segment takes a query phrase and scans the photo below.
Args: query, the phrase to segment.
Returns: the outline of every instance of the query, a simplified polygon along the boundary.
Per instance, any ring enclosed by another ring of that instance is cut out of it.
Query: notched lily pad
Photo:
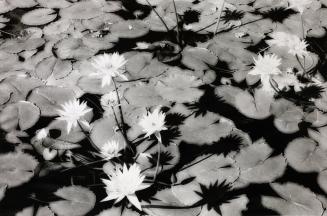
[[[34,171],[39,163],[33,157],[28,154],[22,153],[6,153],[8,154],[4,154],[0,155],[0,184],[7,184],[9,188],[10,188],[22,185],[24,183],[28,182],[34,175]]]
[[[52,202],[50,203],[50,207],[54,212],[60,216],[79,216],[84,215],[90,211],[94,206],[96,201],[96,197],[94,193],[90,190],[84,187],[78,186],[67,186],[69,187],[64,187],[57,190],[54,194],[59,197],[65,200],[63,200]]]
[[[128,20],[120,22],[111,25],[110,30],[111,32],[121,38],[137,38],[145,35],[149,32],[150,28],[149,25],[144,22],[140,20]]]
[[[74,93],[71,89],[59,87],[51,86],[43,86],[38,88],[34,89],[28,98],[29,101],[33,102],[40,108],[42,117],[43,116],[54,116],[58,115],[56,110],[62,108],[59,106],[66,102],[75,98],[75,94]]]
[[[43,25],[48,23],[54,20],[57,16],[56,12],[52,9],[46,8],[37,8],[39,9],[35,9],[26,13],[22,16],[21,21],[23,24],[30,25],[34,25],[32,26],[39,25]]]
[[[38,121],[40,116],[40,112],[39,108],[34,105],[33,103],[24,101],[21,101],[7,106],[1,111],[0,116],[0,124],[2,129],[9,132],[10,131],[15,130],[18,125],[21,130],[25,130],[32,127]]]

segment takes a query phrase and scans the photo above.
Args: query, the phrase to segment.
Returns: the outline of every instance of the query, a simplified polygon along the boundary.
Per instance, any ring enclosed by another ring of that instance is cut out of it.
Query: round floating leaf
[[[93,36],[92,34],[88,34],[90,35],[85,35],[82,39],[84,44],[89,47],[98,51],[110,49],[114,47],[118,41],[118,37],[116,35],[112,34],[108,34],[102,37]]]
[[[48,23],[54,20],[57,16],[56,12],[52,9],[46,8],[37,8],[39,9],[35,9],[26,13],[22,16],[21,21],[23,24],[30,25],[43,25]]]
[[[115,118],[103,118],[101,119],[96,121],[91,131],[90,136],[94,144],[100,148],[108,141],[113,139],[116,140],[121,144],[120,148],[124,148],[124,139],[122,135],[119,131],[115,131],[117,130],[117,125],[114,119]]]
[[[217,213],[214,209],[209,210],[206,208],[202,208],[201,214],[198,216],[230,216],[228,215],[237,216],[241,216],[243,215],[242,212],[247,209],[247,205],[249,201],[249,199],[245,196],[247,195],[240,195],[239,197],[232,200],[228,202],[224,203],[219,207],[221,212],[221,215]]]
[[[62,108],[59,106],[66,102],[75,98],[75,94],[74,93],[71,89],[59,87],[51,86],[43,86],[37,88],[33,90],[28,99],[29,101],[33,102],[40,108],[42,117],[43,116],[56,116],[57,114],[57,109],[58,109]]]
[[[79,78],[77,82],[77,86],[85,92],[87,93],[98,94],[104,94],[109,92],[113,90],[113,85],[107,85],[102,87],[101,84],[102,80],[99,78],[87,76],[83,76]]]
[[[124,208],[123,212],[121,208],[113,207],[109,209],[103,211],[99,214],[96,216],[139,216],[139,213],[128,208]]]
[[[183,170],[177,173],[178,180],[182,180],[186,179],[190,177],[196,177],[196,181],[192,181],[197,184],[200,183],[206,185],[208,185],[217,181],[222,183],[225,179],[228,182],[234,182],[239,176],[239,170],[235,163],[235,160],[229,157],[225,157],[222,155],[216,156],[218,155],[214,155],[209,158],[201,162]],[[208,156],[204,155],[198,158],[194,161],[198,161]]]
[[[281,176],[284,172],[287,164],[285,158],[281,155],[270,157],[272,150],[265,142],[259,142],[242,149],[238,155],[236,155],[235,159],[239,167],[241,172],[240,177],[238,180],[242,183],[264,183],[271,182]]]
[[[10,85],[5,83],[1,83],[0,86],[0,105],[2,105],[6,103],[10,100],[11,95],[11,91],[9,90],[11,86]]]
[[[55,0],[57,1],[49,0],[37,0],[37,1],[42,7],[49,8],[65,8],[70,6],[71,4],[71,2],[64,0]]]
[[[27,51],[34,50],[41,46],[45,44],[45,40],[41,38],[31,38],[29,39],[13,39],[7,40],[3,43],[1,44],[0,49],[6,52],[11,53],[17,53],[21,52],[25,50]]]
[[[194,207],[196,208],[175,209],[170,209],[150,208],[145,208],[143,209],[147,214],[155,216],[198,216],[201,210],[201,207]],[[155,199],[151,200],[151,204],[156,205],[156,204],[160,205],[175,206],[184,206],[184,205],[179,199],[172,191],[170,188],[158,191],[155,195]]]
[[[0,203],[1,201],[5,196],[6,191],[8,186],[7,184],[1,184],[0,187]]]
[[[35,73],[37,77],[43,80],[47,80],[51,75],[56,79],[60,79],[65,77],[69,75],[69,74],[72,70],[72,65],[70,61],[67,61],[55,58],[56,57],[52,56],[50,57],[45,59],[38,63],[35,69]]]
[[[27,75],[19,75],[17,76],[10,76],[5,79],[2,83],[8,85],[8,91],[11,91],[11,95],[10,102],[16,102],[21,100],[25,100],[27,96],[31,90],[44,84],[38,79],[26,76]]]
[[[196,101],[203,95],[204,91],[197,88],[201,85],[203,85],[203,81],[194,76],[190,73],[178,70],[175,70],[167,76],[161,79],[157,83],[155,87],[157,92],[165,99],[169,101],[181,103],[192,102]]]
[[[271,115],[270,110],[270,106],[273,101],[274,100],[272,96],[268,93],[261,89],[257,89],[254,93],[254,97],[246,91],[239,93],[235,96],[235,105],[236,107],[240,112],[248,117],[256,119],[263,119],[268,117]]]
[[[106,13],[101,16],[95,17],[91,19],[83,20],[82,19],[82,23],[87,29],[95,31],[101,30],[104,28],[108,27],[112,24],[120,22],[124,20],[124,19],[117,15],[112,13]]]
[[[200,116],[196,117],[193,115],[188,118],[184,121],[184,124],[180,126],[180,130],[182,135],[179,139],[190,143],[199,144],[197,145],[210,144],[220,139],[220,138],[228,135],[233,130],[233,126],[226,122],[218,123],[214,123],[219,120],[219,116],[212,113],[208,113],[204,116]]]
[[[52,216],[56,215],[48,208],[50,207],[44,206],[42,207],[40,207],[36,209],[32,207],[28,207],[23,209],[23,210],[19,212],[14,216]],[[35,209],[36,211],[34,214]]]
[[[166,101],[158,94],[153,86],[141,84],[139,85],[132,86],[125,90],[124,95],[126,99],[131,105],[144,107],[149,106],[154,106],[159,104],[164,105],[162,104],[167,104],[167,101]]]
[[[319,172],[327,168],[327,158],[326,154],[313,140],[306,138],[297,138],[288,144],[287,148],[285,150],[285,156],[290,166],[296,170],[300,172]]]
[[[90,19],[96,17],[101,16],[104,14],[101,9],[101,5],[102,6],[99,2],[100,1],[85,0],[87,1],[83,1],[77,2],[73,4],[69,7],[64,8],[60,10],[60,15],[62,18],[69,19]]]
[[[29,8],[35,6],[37,3],[33,0],[6,0],[8,3],[16,7],[21,8]]]
[[[11,131],[16,129],[18,124],[21,130],[25,130],[33,126],[39,119],[40,115],[40,111],[38,107],[37,107],[32,103],[24,101],[21,101],[7,106],[1,111],[0,116],[0,124],[2,129],[7,131]]]
[[[308,128],[308,132],[309,136],[317,142],[318,142],[320,148],[325,151],[327,150],[327,126],[323,127],[319,127],[317,130],[309,129]]]
[[[320,172],[318,176],[317,181],[319,185],[321,188],[322,189],[327,193],[327,170],[324,170]]]
[[[150,30],[149,25],[140,20],[127,20],[125,21],[119,22],[112,25],[111,24],[110,30],[111,32],[121,38],[137,38],[146,35],[149,31]]]
[[[33,157],[28,154],[22,153],[6,153],[8,154],[4,154],[0,155],[0,184],[7,184],[9,188],[18,186],[24,183],[29,181],[34,175],[34,171],[37,167],[38,163]]]
[[[79,38],[67,38],[60,41],[60,42],[55,45],[56,51],[56,53],[60,59],[86,59],[90,57],[91,57],[97,53],[96,49],[91,48],[83,43],[83,39]]]
[[[283,102],[279,104],[279,101],[277,104],[273,104],[272,107],[271,111],[276,117],[274,120],[274,124],[277,129],[282,132],[288,134],[294,133],[298,131],[299,129],[299,123],[302,122],[303,116],[304,115],[302,109],[290,102],[285,100],[282,100]]]
[[[169,67],[166,65],[160,62],[156,59],[153,59],[153,54],[151,53],[141,52],[143,53],[138,53],[129,58],[127,63],[126,64],[126,69],[133,78],[133,79],[146,78],[150,78],[155,77],[165,72]]]
[[[218,57],[210,51],[208,49],[196,47],[188,47],[183,50],[182,55],[182,63],[189,68],[195,70],[204,70],[209,69],[208,65],[212,66],[216,65],[218,61]]]
[[[52,202],[50,203],[50,207],[54,212],[60,216],[80,216],[84,215],[94,208],[94,206],[96,201],[96,197],[92,191],[84,187],[78,186],[70,186],[68,187],[64,187],[57,190],[54,194],[59,197],[65,200],[63,200]]]
[[[313,192],[306,188],[302,186],[298,185],[294,183],[286,183],[284,184],[272,183],[271,186],[273,189],[281,198],[277,197],[263,196],[262,199],[262,203],[265,207],[273,210],[277,212],[282,215],[289,215],[306,216],[310,215],[315,216],[321,216],[324,210],[321,203],[317,198],[317,197]]]

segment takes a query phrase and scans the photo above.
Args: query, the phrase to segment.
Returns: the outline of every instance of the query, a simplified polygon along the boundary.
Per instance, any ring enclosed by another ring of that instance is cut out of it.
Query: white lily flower
[[[125,59],[123,55],[119,55],[118,53],[115,53],[111,54],[106,54],[95,56],[91,65],[95,68],[96,72],[90,74],[90,76],[97,76],[101,78],[102,80],[101,86],[103,87],[107,85],[110,85],[112,78],[117,77],[119,77],[124,80],[128,80],[126,76],[123,74],[124,70],[124,65],[125,65],[127,61]]]
[[[107,197],[101,201],[115,200],[115,204],[119,202],[126,197],[132,205],[141,210],[141,205],[135,193],[136,192],[148,188],[150,184],[143,183],[145,176],[141,174],[141,169],[137,164],[133,164],[129,169],[126,164],[124,164],[122,169],[117,168],[115,171],[110,174],[109,179],[101,179],[106,186]]]
[[[115,140],[109,140],[100,148],[100,152],[103,157],[107,160],[111,160],[113,158],[121,156],[120,152],[119,154],[120,148],[120,147],[119,143]]]
[[[289,4],[289,7],[287,8],[291,8],[294,9],[298,11],[302,14],[306,8],[307,9],[313,2],[313,0],[288,0]]]
[[[308,45],[304,39],[302,40],[296,35],[287,33],[285,32],[274,32],[269,36],[273,39],[267,40],[267,43],[271,46],[283,47],[287,49],[288,49],[288,53],[290,53],[292,55],[302,57],[308,54],[307,47]]]
[[[281,64],[281,59],[277,56],[274,54],[266,54],[263,56],[259,54],[257,59],[254,59],[255,66],[254,66],[252,70],[250,70],[248,74],[253,75],[260,75],[261,81],[264,89],[271,92],[270,77],[272,75],[282,74],[281,73],[280,69],[278,68]]]
[[[140,121],[139,120],[139,125],[143,128],[143,132],[144,132],[147,134],[144,136],[148,137],[152,135],[152,134],[156,134],[161,131],[163,130],[167,130],[168,129],[164,126],[165,124],[165,119],[166,115],[162,112],[160,111],[160,107],[157,107],[152,113],[148,113],[142,117]]]
[[[80,123],[86,126],[89,126],[89,123],[83,118],[85,114],[91,111],[92,109],[87,107],[86,101],[81,103],[76,99],[67,102],[60,106],[63,108],[61,110],[57,110],[59,115],[60,116],[55,119],[60,120],[62,120],[67,122],[67,133],[69,133],[73,127],[77,127],[79,122]]]

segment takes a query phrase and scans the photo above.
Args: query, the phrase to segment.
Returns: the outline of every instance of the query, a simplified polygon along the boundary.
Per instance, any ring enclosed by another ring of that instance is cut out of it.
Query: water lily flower
[[[257,59],[254,59],[255,66],[254,66],[252,70],[250,70],[248,74],[253,75],[260,75],[261,80],[263,87],[270,91],[270,84],[269,80],[271,75],[276,75],[281,73],[280,69],[278,68],[281,64],[281,60],[277,55],[273,54],[264,54],[264,57],[260,54],[259,54]]]
[[[38,130],[36,134],[36,139],[38,140],[42,140],[46,138],[48,136],[49,132],[47,129],[43,128],[39,130]]]
[[[114,140],[109,140],[100,148],[100,152],[103,157],[107,160],[111,160],[113,158],[121,156],[120,152],[119,154],[120,148],[118,141]]]
[[[288,49],[288,53],[290,53],[292,55],[302,57],[308,54],[307,47],[308,45],[304,39],[302,40],[296,35],[287,33],[285,32],[274,32],[269,36],[273,39],[267,40],[267,43],[271,46],[283,47]]]
[[[294,9],[298,11],[302,14],[306,8],[307,9],[313,2],[313,0],[288,0],[289,4],[289,7],[287,8],[291,8]]]
[[[139,120],[139,125],[143,128],[143,132],[147,133],[146,134],[145,137],[148,137],[154,134],[156,135],[158,139],[159,132],[163,130],[167,130],[168,129],[164,126],[165,124],[165,119],[166,115],[162,112],[160,111],[160,107],[157,107],[152,113],[148,113],[142,117],[140,121]]]
[[[117,54],[119,53],[114,53],[112,54],[105,54],[96,56],[93,60],[92,65],[96,70],[96,72],[90,74],[90,76],[96,76],[101,77],[102,80],[101,87],[103,87],[107,85],[110,85],[112,78],[117,77],[117,76],[124,80],[128,80],[126,76],[123,74],[124,70],[124,65],[126,64],[127,60],[125,60],[124,56]]]
[[[124,164],[122,169],[118,168],[109,175],[109,179],[101,179],[106,186],[107,197],[101,201],[115,200],[115,204],[119,202],[126,197],[132,205],[141,210],[141,205],[135,193],[137,191],[139,191],[149,187],[150,184],[143,183],[145,176],[141,174],[141,169],[137,164],[133,164],[129,169],[126,164]]]
[[[55,119],[66,121],[67,123],[67,133],[71,133],[70,132],[73,127],[78,127],[76,126],[80,123],[86,126],[89,126],[89,123],[83,118],[85,114],[91,111],[92,109],[87,107],[86,101],[81,103],[76,99],[69,101],[60,106],[63,108],[57,111],[59,115],[60,116]]]
[[[118,99],[117,95],[115,91],[110,91],[112,92],[103,95],[100,100],[101,106],[104,108],[112,107],[113,106],[117,106],[118,104]]]

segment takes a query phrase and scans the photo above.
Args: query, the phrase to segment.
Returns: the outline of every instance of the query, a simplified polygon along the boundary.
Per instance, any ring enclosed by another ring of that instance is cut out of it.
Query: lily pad
[[[64,187],[57,190],[54,194],[59,197],[65,200],[63,200],[52,202],[50,203],[50,207],[54,212],[60,216],[79,216],[84,215],[90,211],[94,206],[96,201],[96,197],[94,193],[90,190],[84,187],[78,186],[67,186],[69,187]]]
[[[196,144],[201,145],[206,144],[210,144],[229,134],[233,130],[233,126],[227,122],[219,123],[215,123],[220,120],[219,116],[213,113],[208,113],[204,116],[200,116],[196,117],[193,115],[188,118],[184,121],[184,124],[180,126],[180,130],[182,135],[179,139],[187,142]]]
[[[48,208],[50,207],[45,206],[37,208],[37,209],[32,206],[30,207],[25,208],[21,211],[19,212],[14,216],[52,216],[56,215]],[[33,212],[36,211],[35,213]]]
[[[108,141],[113,139],[118,141],[121,146],[120,147],[120,148],[124,148],[125,142],[123,137],[120,131],[117,131],[117,125],[114,119],[115,118],[102,118],[93,123],[95,124],[94,125],[91,131],[90,136],[94,144],[99,148],[100,148]]]
[[[137,38],[145,35],[149,32],[150,28],[149,25],[144,22],[140,20],[127,20],[125,21],[119,22],[112,25],[111,24],[110,30],[112,33],[116,35],[120,38]]]
[[[150,106],[154,106],[159,104],[164,105],[162,104],[167,104],[167,101],[165,100],[158,94],[153,86],[144,84],[138,84],[140,85],[136,85],[132,86],[125,90],[124,95],[126,99],[131,105],[143,107]]]
[[[101,9],[101,5],[102,6],[99,1],[85,0],[87,1],[83,1],[77,2],[68,7],[64,8],[60,10],[60,15],[62,18],[71,19],[90,19],[95,17],[100,16],[104,14]]]
[[[34,176],[34,172],[38,164],[37,159],[36,161],[33,157],[28,154],[22,153],[6,153],[8,154],[4,154],[0,155],[0,184],[6,184],[10,188],[19,186],[27,182]]]
[[[1,111],[0,116],[0,124],[2,129],[9,132],[10,131],[15,130],[18,125],[21,130],[25,130],[32,127],[38,121],[40,116],[40,112],[39,108],[34,105],[33,103],[24,101],[21,101],[7,106]]]
[[[235,159],[240,169],[241,174],[238,180],[241,184],[256,183],[264,183],[271,182],[283,175],[287,164],[285,158],[281,155],[271,157],[272,152],[273,150],[264,142],[257,142],[241,150],[240,153],[236,155]]]
[[[217,56],[207,49],[203,48],[195,47],[187,47],[183,50],[182,55],[182,63],[189,68],[195,70],[204,70],[209,69],[208,65],[213,66],[217,65],[218,60]]]
[[[302,109],[298,107],[294,104],[291,102],[284,99],[281,99],[272,104],[271,109],[271,113],[276,117],[274,120],[274,124],[277,129],[282,132],[288,134],[294,133],[298,131],[299,129],[299,123],[302,122],[303,116],[304,115]]]
[[[270,110],[271,103],[274,101],[273,97],[268,93],[265,91],[261,89],[257,89],[254,93],[254,97],[251,95],[246,91],[239,93],[235,96],[235,106],[240,112],[248,117],[256,119],[263,119],[268,117],[271,115]]]
[[[16,7],[21,8],[29,8],[34,6],[38,3],[33,0],[6,0],[8,3]]]
[[[59,106],[66,102],[75,98],[75,94],[74,93],[71,89],[59,87],[51,86],[43,86],[38,88],[34,89],[28,98],[29,101],[33,102],[40,108],[42,117],[43,116],[56,116],[57,114],[57,109],[58,109],[62,108]]]
[[[52,9],[46,8],[39,8],[28,12],[23,15],[21,21],[23,24],[30,25],[34,25],[32,26],[39,25],[43,25],[48,23],[54,20],[57,16],[56,12]]]
[[[150,78],[155,77],[163,73],[170,68],[166,65],[158,61],[157,59],[153,58],[153,54],[151,53],[141,52],[143,53],[138,53],[129,58],[126,64],[126,69],[133,78],[134,79],[146,78]]]
[[[56,52],[59,58],[64,59],[73,59],[71,58],[80,59],[86,59],[96,54],[98,50],[89,47],[84,44],[82,39],[78,38],[68,38],[60,41],[55,47],[57,49]]]
[[[64,8],[69,7],[72,3],[68,1],[64,0],[55,0],[57,1],[49,0],[36,0],[42,7],[47,8]]]
[[[300,172],[319,172],[327,168],[327,157],[325,153],[313,140],[306,138],[297,138],[288,144],[287,148],[285,150],[285,156],[290,166],[291,166],[296,170]]]
[[[322,215],[323,211],[324,211],[321,202],[317,198],[317,197],[313,192],[306,188],[302,186],[298,185],[294,183],[286,183],[284,184],[272,183],[271,186],[275,192],[277,192],[281,198],[266,196],[262,196],[262,204],[267,208],[272,209],[282,215],[301,215],[305,216],[310,215],[315,216]]]

